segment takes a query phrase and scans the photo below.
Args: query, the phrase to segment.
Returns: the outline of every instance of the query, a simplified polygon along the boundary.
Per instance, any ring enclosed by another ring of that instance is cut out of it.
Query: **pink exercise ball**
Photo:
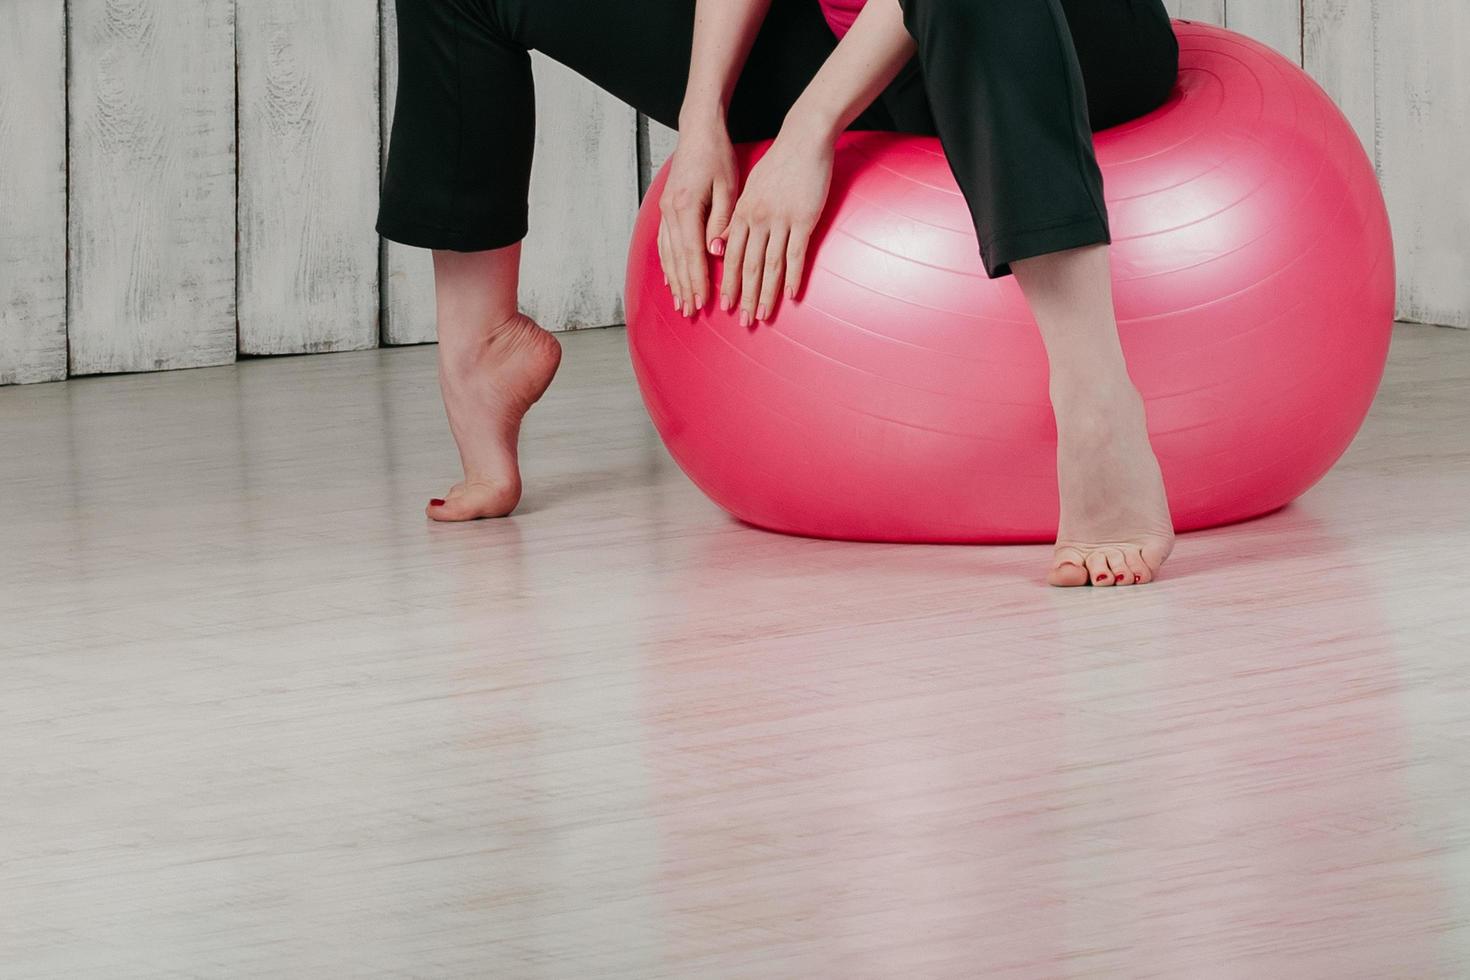
[[[1056,438],[1043,345],[1015,278],[986,279],[971,218],[936,138],[853,131],[840,139],[828,208],[814,239],[807,282],[797,302],[783,300],[771,321],[745,328],[713,304],[690,321],[674,312],[657,257],[658,202],[667,167],[655,179],[638,217],[629,258],[626,301],[631,361],[652,420],[678,466],[716,503],[746,523],[816,537],[913,542],[1053,541],[1057,528]],[[1314,485],[1343,454],[1365,418],[1385,366],[1394,310],[1394,262],[1388,217],[1372,164],[1343,113],[1306,73],[1267,47],[1238,33],[1179,20],[1180,79],[1167,103],[1146,116],[1095,135],[1111,224],[1115,302],[1129,371],[1142,393],[1178,531],[1236,522],[1280,508]],[[745,172],[769,144],[740,147]]]

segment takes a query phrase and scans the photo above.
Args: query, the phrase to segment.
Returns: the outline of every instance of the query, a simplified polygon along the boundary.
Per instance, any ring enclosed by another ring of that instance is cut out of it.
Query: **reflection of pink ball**
[[[799,301],[783,301],[772,321],[747,329],[717,308],[685,321],[674,312],[660,273],[655,240],[661,172],[638,218],[628,265],[627,314],[632,361],[651,417],[677,464],[720,506],[756,526],[813,536],[896,541],[1049,541],[1056,533],[1055,433],[1043,346],[1014,277],[989,281],[981,268],[973,225],[936,139],[893,134],[847,133],[840,142],[832,191]],[[1168,103],[1145,117],[1095,135],[1111,222],[1115,302],[1130,373],[1142,392],[1178,530],[1230,523],[1282,507],[1317,482],[1341,456],[1362,423],[1382,375],[1391,331],[1395,279],[1389,224],[1374,170],[1347,120],[1310,76],[1265,46],[1224,29],[1175,21],[1181,47],[1181,77]],[[766,145],[741,147],[746,170]]]

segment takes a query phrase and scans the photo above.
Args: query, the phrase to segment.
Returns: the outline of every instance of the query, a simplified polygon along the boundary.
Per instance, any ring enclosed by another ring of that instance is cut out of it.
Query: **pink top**
[[[819,0],[826,19],[838,38],[843,37],[854,21],[866,0]]]

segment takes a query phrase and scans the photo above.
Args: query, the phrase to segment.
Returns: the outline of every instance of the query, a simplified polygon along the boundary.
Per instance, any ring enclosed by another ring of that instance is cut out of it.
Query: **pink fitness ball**
[[[1057,530],[1056,438],[1043,345],[1015,278],[987,279],[969,214],[936,138],[853,131],[839,141],[831,197],[813,242],[807,280],[796,302],[782,298],[771,320],[747,328],[713,302],[691,320],[673,311],[654,241],[665,169],[656,177],[637,219],[629,257],[626,299],[629,343],[636,376],[654,425],[679,467],[716,503],[746,523],[815,537],[910,542],[1053,541]],[[1233,31],[1176,20],[1181,47],[1180,79],[1167,103],[1149,115],[1095,135],[1111,224],[1115,303],[1129,370],[1142,395],[1178,531],[1233,523],[1280,508],[1316,484],[1343,454],[1367,415],[1385,366],[1394,311],[1394,260],[1388,216],[1372,165],[1348,121],[1313,79],[1273,50]],[[769,144],[739,147],[746,172]]]

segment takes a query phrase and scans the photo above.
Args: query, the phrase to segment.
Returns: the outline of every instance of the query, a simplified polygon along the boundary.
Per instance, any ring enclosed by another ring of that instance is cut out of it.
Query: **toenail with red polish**
[[[1134,583],[1137,583],[1141,581],[1141,575],[1135,574],[1133,578]]]
[[[431,506],[441,506],[445,505],[446,501],[440,498],[432,498],[429,502]]]

